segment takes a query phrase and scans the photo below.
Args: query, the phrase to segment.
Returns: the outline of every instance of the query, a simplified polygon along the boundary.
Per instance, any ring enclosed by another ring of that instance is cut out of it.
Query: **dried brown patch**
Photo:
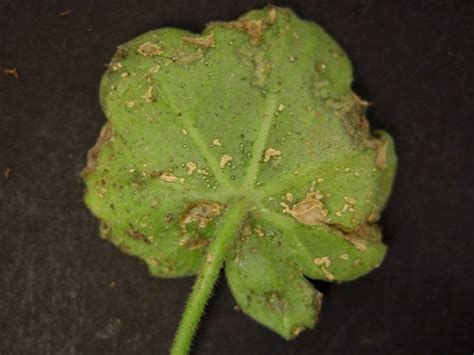
[[[256,42],[260,40],[262,33],[264,29],[264,23],[260,20],[243,20],[239,21],[235,21],[223,23],[217,23],[225,27],[234,29],[238,30],[247,34],[251,37],[252,41]]]
[[[335,278],[335,276],[324,267],[321,267],[322,270],[326,279],[329,281],[333,281]]]
[[[277,18],[277,9],[275,7],[269,6],[268,17],[267,23],[270,25],[273,25],[275,22]]]
[[[182,39],[184,41],[193,44],[208,48],[214,48],[215,46],[215,38],[213,33],[207,36],[198,36],[200,37],[192,36],[183,36]]]
[[[258,46],[246,44],[238,48],[237,52],[242,55],[245,63],[253,68],[253,77],[252,85],[261,88],[265,86],[267,77],[270,70],[271,69],[265,58],[265,51]]]
[[[314,264],[319,266],[324,265],[325,267],[329,267],[331,264],[331,260],[326,256],[322,256],[324,257],[315,258],[313,261]]]
[[[177,181],[177,178],[173,173],[169,172],[165,172],[167,171],[163,172],[159,175],[159,179],[163,181],[169,182],[173,182]]]
[[[161,54],[162,52],[162,48],[158,45],[147,41],[139,46],[137,50],[137,53],[144,56],[157,56]]]
[[[101,233],[100,234],[101,238],[105,240],[109,240],[111,237],[111,233],[112,233],[110,224],[107,223],[102,221],[100,228]]]
[[[182,52],[178,52],[172,59],[172,61],[178,64],[185,65],[191,64],[204,58],[204,53],[202,49],[198,48],[195,52],[188,53]]]
[[[188,205],[186,210],[181,216],[180,220],[180,224],[183,230],[186,231],[186,225],[195,222],[197,223],[199,228],[205,228],[213,219],[219,215],[222,209],[222,205],[214,202],[206,201],[199,201]]]
[[[376,146],[377,152],[375,160],[376,165],[379,169],[384,170],[387,168],[387,145],[388,145],[386,140],[377,140]]]
[[[364,251],[367,249],[367,242],[375,242],[380,240],[379,230],[377,226],[366,223],[361,225],[358,229],[352,232],[344,234],[345,239],[355,246],[357,250]]]
[[[219,165],[222,170],[226,165],[226,164],[233,160],[233,157],[227,154],[223,154],[225,155],[222,155]]]
[[[100,152],[103,146],[113,139],[115,132],[109,123],[106,123],[101,130],[99,137],[94,146],[89,150],[88,155],[87,163],[86,167],[84,171],[85,174],[90,174],[94,172],[97,166],[98,158]]]
[[[290,207],[284,203],[281,204],[284,208],[284,213],[287,213],[297,220],[299,222],[306,225],[317,225],[327,223],[327,218],[328,212],[323,208],[323,204],[322,200],[324,196],[317,191],[310,190],[306,195],[304,199]]]
[[[180,242],[180,244],[184,247],[189,250],[201,249],[206,247],[209,245],[209,241],[205,238],[201,236],[197,236],[199,237],[188,238],[188,237],[183,238]]]
[[[188,168],[187,173],[188,175],[192,175],[195,170],[196,172],[197,168],[198,168],[196,163],[189,161],[186,164],[187,170]]]
[[[149,86],[147,90],[143,96],[145,102],[150,103],[154,102],[156,101],[156,97],[153,91],[154,89],[154,87],[153,86]]]
[[[144,234],[141,232],[137,230],[131,230],[128,232],[128,236],[137,241],[145,242],[145,243],[149,244],[150,242],[150,238],[149,238]]]
[[[275,160],[281,157],[281,151],[273,148],[269,148],[267,149],[266,149],[263,155],[263,161],[266,162],[270,161],[271,160]]]
[[[298,326],[298,327],[293,328],[291,331],[293,335],[294,336],[296,337],[297,336],[306,329],[306,328],[302,326]]]

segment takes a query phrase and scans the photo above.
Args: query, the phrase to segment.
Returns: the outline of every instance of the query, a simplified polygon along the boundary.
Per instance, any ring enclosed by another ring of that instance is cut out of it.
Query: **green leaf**
[[[352,68],[346,54],[330,36],[316,24],[299,19],[290,9],[270,7],[248,13],[236,21],[212,23],[199,35],[175,28],[164,28],[149,32],[119,47],[100,84],[100,100],[108,121],[91,152],[83,175],[87,187],[86,204],[101,221],[101,235],[128,253],[145,261],[152,274],[161,277],[175,277],[199,274],[176,338],[173,354],[187,353],[194,332],[221,267],[226,263],[226,272],[233,294],[243,311],[288,339],[313,326],[319,310],[319,294],[304,277],[329,281],[351,280],[367,273],[381,263],[385,252],[377,222],[390,193],[396,168],[393,140],[386,132],[371,133],[364,113],[368,104],[351,92]]]
[[[232,292],[242,311],[249,315],[259,322],[280,334],[287,339],[293,338],[306,328],[312,328],[316,322],[321,304],[322,296],[303,276],[300,270],[283,261],[275,256],[272,243],[268,243],[266,238],[260,238],[255,234],[241,235],[236,243],[232,257],[226,264],[226,275]]]

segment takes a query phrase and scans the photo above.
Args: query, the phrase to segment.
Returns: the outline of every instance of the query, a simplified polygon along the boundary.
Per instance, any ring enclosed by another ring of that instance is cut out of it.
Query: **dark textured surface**
[[[198,31],[210,20],[230,20],[253,8],[264,6],[266,1],[32,1],[0,1],[0,68],[18,67],[21,79],[0,76],[0,273],[0,354],[166,354],[193,279],[163,280],[150,277],[139,260],[122,255],[119,250],[98,238],[98,224],[82,203],[83,190],[79,177],[88,149],[92,146],[104,121],[97,99],[98,81],[117,45],[151,29],[169,25]],[[473,120],[474,5],[473,1],[300,1],[275,3],[292,6],[301,16],[319,22],[342,44],[353,61],[356,78],[355,89],[375,104],[368,114],[373,127],[387,129],[396,139],[400,165],[393,197],[383,217],[385,239],[390,247],[386,260],[379,270],[355,282],[334,286],[324,286],[325,300],[319,326],[288,343],[233,309],[234,302],[222,279],[197,336],[195,354],[470,354],[474,351],[473,330],[473,199]],[[57,14],[70,8],[73,13],[62,17]],[[8,179],[2,173],[10,167]]]

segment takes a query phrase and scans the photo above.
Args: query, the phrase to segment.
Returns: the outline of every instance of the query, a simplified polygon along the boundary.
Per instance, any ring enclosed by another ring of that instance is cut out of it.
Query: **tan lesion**
[[[214,35],[212,32],[210,35],[206,36],[183,36],[182,39],[185,42],[204,47],[209,48],[214,48],[216,44]]]
[[[354,231],[348,233],[344,233],[345,239],[353,245],[357,249],[364,252],[367,248],[367,243],[372,242],[376,242],[380,241],[380,230],[377,225],[373,224],[365,223],[361,225]]]
[[[252,42],[256,43],[260,41],[264,30],[275,23],[278,17],[278,13],[285,10],[272,6],[268,6],[268,13],[267,18],[263,20],[259,19],[242,19],[237,21],[225,22],[213,22],[209,25],[216,25],[234,29],[245,33],[249,35],[252,41]]]
[[[193,250],[206,248],[209,244],[209,240],[206,238],[202,236],[198,236],[194,237],[185,237],[180,240],[180,245],[184,247],[189,250]]]
[[[283,212],[291,216],[299,222],[306,225],[315,225],[324,224],[328,222],[328,211],[324,207],[323,201],[324,195],[319,192],[314,190],[313,186],[308,193],[307,191],[305,198],[299,202],[295,203],[291,207],[287,204],[282,201],[281,205],[284,209]]]
[[[181,216],[180,221],[180,225],[183,231],[187,231],[187,225],[191,223],[197,223],[199,228],[205,228],[215,217],[219,216],[223,208],[221,204],[215,202],[207,201],[200,201],[187,204],[185,212]]]
[[[275,161],[280,158],[281,158],[282,152],[279,150],[272,148],[267,148],[263,154],[263,162],[269,162],[270,160]]]
[[[162,54],[162,48],[158,45],[149,41],[147,41],[139,46],[137,50],[137,53],[143,56],[149,56],[153,57],[154,56],[158,56]]]
[[[239,20],[241,21],[221,22],[212,23],[215,25],[220,25],[227,28],[231,28],[245,33],[249,35],[252,41],[257,42],[260,40],[264,27],[265,23],[261,20]]]
[[[87,158],[87,163],[86,167],[84,171],[85,174],[91,174],[96,170],[98,161],[98,157],[101,150],[104,145],[105,145],[114,138],[115,132],[114,128],[108,123],[106,123],[101,130],[99,137],[96,142],[94,146],[89,150]]]

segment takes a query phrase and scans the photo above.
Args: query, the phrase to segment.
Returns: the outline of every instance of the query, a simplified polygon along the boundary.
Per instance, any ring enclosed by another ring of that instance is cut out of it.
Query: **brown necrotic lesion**
[[[214,202],[208,201],[199,201],[188,204],[186,210],[181,216],[180,220],[180,224],[181,228],[185,231],[187,230],[187,225],[194,222],[198,225],[199,228],[204,228],[216,217],[220,214],[222,209],[222,205]]]

